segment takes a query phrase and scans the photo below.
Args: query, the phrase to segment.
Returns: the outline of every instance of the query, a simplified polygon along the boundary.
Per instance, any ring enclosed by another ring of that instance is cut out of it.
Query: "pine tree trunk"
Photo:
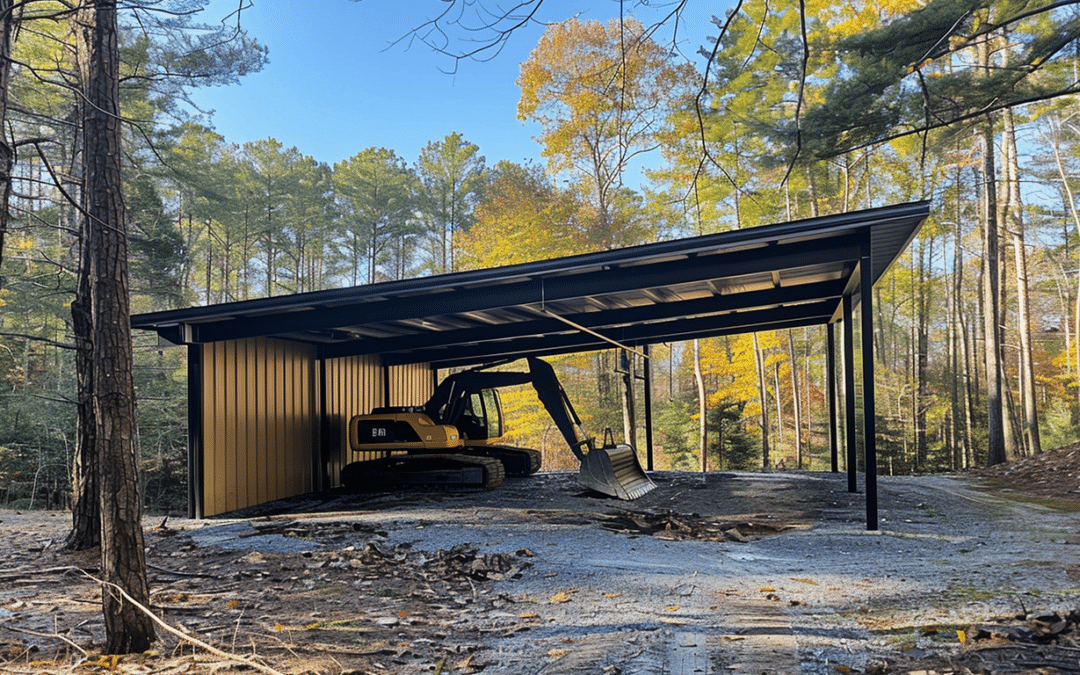
[[[707,403],[703,375],[701,367],[700,344],[698,340],[693,340],[694,372],[698,395],[699,435],[699,467],[701,472],[706,472],[708,468],[707,457]]]
[[[91,300],[88,274],[90,269],[88,220],[73,209],[71,227],[79,231],[79,273],[75,296],[71,304],[72,329],[75,345],[75,365],[77,389],[77,414],[75,455],[72,468],[72,528],[63,546],[68,550],[87,550],[100,545],[101,524],[100,516],[98,451],[94,415],[92,379],[93,375]],[[76,126],[75,151],[71,172],[75,189],[81,190],[84,170],[82,156],[82,130]]]
[[[956,175],[956,210],[952,280],[952,287],[950,307],[951,318],[949,324],[950,342],[953,346],[953,356],[950,362],[952,372],[951,387],[952,414],[954,421],[954,441],[958,446],[956,450],[957,457],[956,468],[963,469],[968,467],[970,440],[970,417],[968,413],[970,402],[967,395],[967,365],[966,332],[963,328],[962,315],[963,265],[963,239],[960,192],[962,174],[958,165]],[[965,425],[961,430],[961,419]]]
[[[994,136],[992,119],[987,119],[982,128],[983,154],[983,227],[984,243],[983,272],[983,316],[984,350],[987,384],[988,465],[1004,463],[1006,459],[1003,386],[1000,359],[1001,350],[999,296],[999,266],[996,179],[996,166],[994,156]]]
[[[1069,181],[1069,175],[1064,164],[1061,154],[1060,141],[1061,133],[1059,120],[1055,120],[1052,146],[1058,176],[1061,182],[1061,187],[1064,194],[1063,207],[1069,214],[1076,233],[1080,236],[1080,212],[1076,207],[1076,198]],[[1064,312],[1065,316],[1074,315],[1070,318],[1065,320],[1067,345],[1074,349],[1070,365],[1073,369],[1073,374],[1080,385],[1080,290],[1078,289],[1074,311],[1072,307],[1065,307]],[[1063,225],[1064,233],[1064,240],[1068,242],[1068,230],[1067,225]],[[1075,345],[1070,338],[1070,331],[1078,337]],[[1070,329],[1073,319],[1076,319],[1075,330]],[[1068,247],[1066,244],[1065,255],[1068,259]],[[1080,397],[1080,386],[1077,386],[1077,393]],[[1080,284],[1080,276],[1077,283]]]
[[[633,447],[637,448],[636,437],[636,423],[634,358],[623,349],[620,353],[622,376],[622,410],[625,442]]]
[[[146,608],[150,605],[145,563],[138,475],[138,446],[132,366],[132,349],[127,265],[128,255],[121,175],[121,133],[119,111],[119,63],[116,0],[94,0],[83,6],[78,15],[79,54],[85,103],[83,107],[84,216],[88,221],[90,269],[93,375],[93,401],[100,472],[101,546],[101,574],[106,585],[102,592],[106,635],[105,654],[122,654],[146,651],[154,641],[154,625],[148,616],[121,595],[121,590]]]
[[[1020,335],[1020,379],[1027,448],[1030,453],[1041,453],[1041,445],[1035,388],[1031,326],[1030,298],[1023,218],[1023,205],[1021,199],[1018,154],[1016,144],[1015,125],[1012,111],[1008,109],[1005,113],[1005,134],[1008,169],[1008,203],[1006,221],[1014,252],[1015,277],[1017,292],[1018,327]]]
[[[758,336],[756,331],[753,335],[753,344],[758,380],[759,398],[761,410],[760,423],[762,438],[762,469],[767,470],[771,467],[770,458],[768,419],[767,392],[764,358],[760,348]]]
[[[796,364],[794,342],[791,328],[787,332],[791,382],[793,397],[793,411],[795,439],[795,454],[796,468],[803,469],[803,444],[802,429],[803,423],[802,408],[799,393],[799,386],[798,371]]]
[[[92,332],[89,281],[86,272],[90,270],[86,244],[89,235],[84,231],[82,235],[79,286],[71,306],[72,316],[72,327],[76,345],[75,362],[77,385],[77,409],[76,448],[72,471],[72,528],[64,544],[67,550],[87,550],[98,546],[100,542],[101,524],[100,517],[98,452],[94,414],[92,379],[93,375]]]
[[[8,207],[12,188],[12,175],[15,159],[15,154],[6,134],[12,48],[13,38],[13,28],[16,21],[14,0],[0,0],[0,264],[2,262],[9,217]],[[3,278],[0,274],[0,288],[3,288]]]

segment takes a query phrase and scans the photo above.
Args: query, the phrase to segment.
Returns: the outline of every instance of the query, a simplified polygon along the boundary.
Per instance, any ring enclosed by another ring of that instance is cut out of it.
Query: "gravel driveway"
[[[979,488],[972,479],[932,476],[879,479],[880,531],[865,531],[863,495],[847,493],[846,475],[786,471],[781,473],[654,474],[659,488],[633,503],[588,496],[567,473],[545,473],[526,479],[510,479],[499,489],[487,493],[345,496],[317,507],[334,513],[310,513],[305,519],[349,517],[384,530],[389,544],[434,551],[468,543],[483,552],[526,555],[532,566],[516,577],[497,582],[496,592],[507,600],[462,618],[476,642],[470,666],[492,675],[579,673],[829,673],[873,670],[877,660],[901,650],[912,656],[957,644],[956,627],[993,616],[1075,604],[1080,523],[1076,514],[1006,499]],[[646,522],[687,522],[701,527],[687,537],[678,529],[635,529],[625,524]],[[245,537],[237,545],[273,549],[283,537]],[[198,537],[212,537],[244,524],[206,522]],[[290,516],[315,507],[293,501]],[[523,616],[536,619],[528,630],[517,629]]]

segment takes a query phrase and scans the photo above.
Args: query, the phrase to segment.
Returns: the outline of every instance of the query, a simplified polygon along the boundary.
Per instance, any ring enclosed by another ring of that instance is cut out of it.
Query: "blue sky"
[[[389,44],[445,7],[443,0],[319,0],[310,3],[285,0],[256,0],[241,16],[246,31],[269,48],[270,62],[262,72],[243,78],[241,85],[195,90],[192,97],[203,109],[214,109],[213,126],[230,142],[241,143],[271,137],[331,165],[372,146],[389,147],[411,164],[428,141],[438,141],[455,131],[478,146],[490,166],[502,159],[541,161],[536,126],[518,120],[515,113],[520,91],[515,83],[520,67],[544,30],[538,24],[521,29],[498,56],[486,62],[463,61],[454,75],[445,73],[453,64],[419,43],[409,48]],[[554,23],[573,16],[604,21],[619,14],[619,3],[613,0],[580,1],[545,0],[538,17]],[[691,0],[687,18],[695,31],[683,48],[693,54],[709,29],[709,17],[729,4]],[[625,7],[640,14],[643,21],[670,11],[669,3],[661,0],[649,8],[628,0]],[[237,0],[217,0],[201,19],[212,24],[237,6]]]

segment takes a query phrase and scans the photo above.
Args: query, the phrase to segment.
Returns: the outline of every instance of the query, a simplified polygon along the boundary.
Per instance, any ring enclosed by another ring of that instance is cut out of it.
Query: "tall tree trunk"
[[[694,339],[693,344],[693,353],[695,381],[697,386],[698,400],[699,432],[699,467],[701,472],[706,472],[708,468],[707,457],[707,400],[701,364],[700,345],[699,340]]]
[[[759,394],[759,400],[761,409],[760,422],[762,437],[762,468],[767,471],[770,467],[770,455],[768,421],[767,388],[764,359],[760,348],[758,335],[755,331],[753,335],[753,347],[755,355]]]
[[[1069,181],[1069,175],[1061,155],[1061,121],[1053,116],[1053,136],[1051,144],[1055,160],[1055,164],[1064,194],[1063,207],[1069,214],[1073,224],[1075,232],[1080,236],[1080,212],[1076,207],[1076,197]],[[1069,327],[1074,318],[1076,322],[1074,333],[1077,337],[1077,341],[1071,362],[1077,382],[1077,394],[1080,398],[1080,288],[1078,288],[1074,316],[1064,322],[1066,326],[1066,344],[1071,344],[1069,337]],[[1065,258],[1068,259],[1068,237],[1067,226],[1063,225],[1065,232],[1063,237],[1066,242]],[[1071,310],[1067,307],[1065,313],[1067,317]],[[1078,285],[1080,285],[1080,276],[1078,276]]]
[[[775,361],[773,370],[774,394],[774,400],[776,405],[778,426],[777,443],[783,443],[784,430],[784,425],[781,394],[781,389],[779,373],[780,365],[779,361]]]
[[[970,438],[970,428],[965,425],[962,431],[961,422],[968,420],[967,407],[970,403],[967,398],[965,332],[962,319],[963,242],[961,195],[962,173],[958,163],[956,174],[956,206],[952,279],[949,330],[951,350],[950,368],[954,376],[950,378],[950,393],[954,433],[955,453],[955,469],[967,468],[968,449]]]
[[[996,180],[996,165],[994,155],[994,134],[992,117],[987,119],[982,126],[983,164],[983,227],[984,245],[983,270],[983,315],[984,353],[987,383],[987,395],[988,451],[987,462],[990,466],[1006,462],[1003,385],[1002,381],[999,294],[999,265]]]
[[[927,402],[930,398],[928,378],[929,364],[929,329],[930,285],[927,281],[927,257],[932,265],[933,253],[933,236],[920,239],[918,272],[919,282],[915,299],[916,307],[916,365],[917,375],[915,395],[916,457],[917,468],[921,470],[925,468],[927,456]],[[928,247],[929,251],[924,251],[924,247]]]
[[[146,651],[155,640],[154,625],[150,618],[123,596],[120,591],[144,606],[149,606],[138,477],[138,442],[133,379],[125,213],[122,195],[118,32],[115,0],[91,0],[78,13],[79,56],[83,87],[83,157],[85,163],[83,201],[84,217],[88,220],[89,276],[93,338],[93,402],[100,472],[101,544],[101,574],[106,585],[102,593],[106,635],[105,654],[122,654]]]
[[[72,528],[63,545],[69,550],[85,550],[99,546],[101,530],[99,488],[100,473],[93,400],[93,365],[91,303],[88,275],[82,270],[89,270],[87,219],[83,217],[82,234],[80,240],[80,271],[77,292],[71,305],[73,333],[76,345],[75,364],[77,383],[77,415],[75,456],[72,471]]]
[[[794,421],[796,466],[799,470],[803,468],[803,444],[802,429],[803,423],[798,374],[792,329],[788,329],[787,334],[791,381],[793,400],[793,415]]]
[[[71,304],[72,330],[75,346],[75,359],[77,411],[75,456],[72,465],[72,529],[65,540],[64,547],[68,550],[87,550],[99,546],[101,531],[99,485],[100,472],[94,415],[92,378],[93,372],[91,294],[87,271],[90,269],[88,220],[72,205],[69,218],[71,228],[79,231],[79,246],[78,281],[75,295]],[[69,187],[73,195],[81,195],[84,173],[82,153],[82,130],[76,125],[71,173],[73,181]]]
[[[622,409],[625,442],[636,448],[636,420],[635,397],[635,383],[634,356],[620,349],[620,357],[623,382]]]
[[[14,150],[6,134],[9,99],[10,70],[12,61],[11,56],[13,44],[13,30],[16,20],[16,4],[14,0],[0,0],[0,263],[2,263],[6,235],[8,227],[9,213],[8,209],[12,186],[12,175],[15,159]],[[0,289],[4,283],[3,275],[0,275]]]
[[[1020,336],[1019,364],[1020,368],[1020,385],[1025,427],[1025,445],[1030,453],[1041,453],[1041,445],[1036,398],[1031,330],[1031,317],[1026,248],[1025,243],[1023,206],[1020,191],[1019,165],[1013,112],[1007,109],[1004,114],[1005,127],[1004,132],[1008,181],[1007,190],[1006,227],[1009,233],[1014,252],[1015,277],[1017,293],[1018,328]]]

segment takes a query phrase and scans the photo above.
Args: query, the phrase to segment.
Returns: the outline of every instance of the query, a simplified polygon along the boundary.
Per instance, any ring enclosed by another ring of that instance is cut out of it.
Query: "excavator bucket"
[[[646,474],[640,464],[633,447],[629,445],[621,444],[590,450],[581,463],[578,479],[582,485],[598,492],[626,500],[635,500],[657,487]]]

